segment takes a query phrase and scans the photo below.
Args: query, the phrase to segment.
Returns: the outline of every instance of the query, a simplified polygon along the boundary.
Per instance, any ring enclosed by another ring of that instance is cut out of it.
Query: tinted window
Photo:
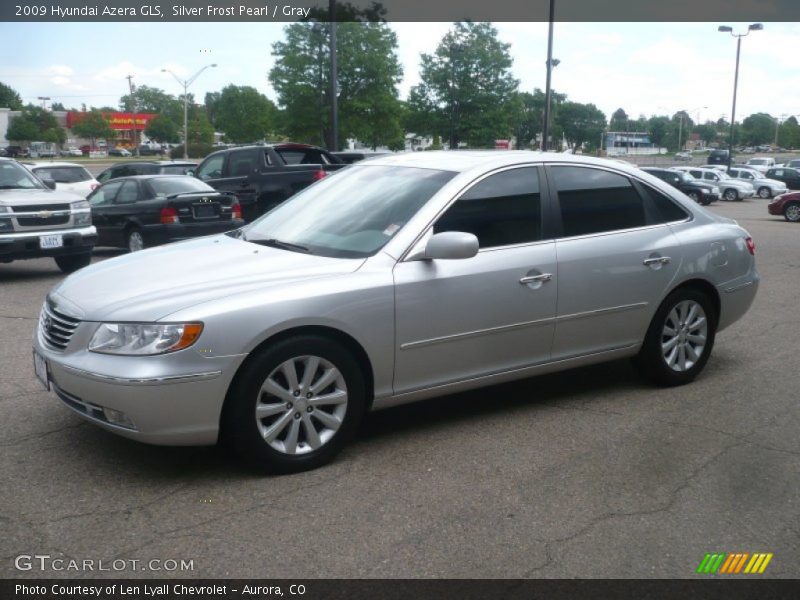
[[[667,222],[682,221],[689,217],[688,213],[669,197],[659,191],[648,186],[646,189],[650,196],[656,208],[657,213],[656,218],[656,222]]]
[[[568,237],[644,226],[646,222],[643,200],[627,178],[620,175],[601,170],[582,167],[551,167],[558,194],[562,222],[563,236]]]
[[[228,175],[232,177],[241,177],[250,175],[256,167],[256,152],[248,150],[232,152],[229,156]]]
[[[203,180],[213,179],[221,177],[224,163],[225,156],[224,154],[220,154],[211,157],[200,166],[197,173],[197,177]]]
[[[112,177],[112,171],[111,169],[103,171],[97,178],[97,181],[102,183],[108,180]]]
[[[48,167],[36,169],[35,172],[40,178],[48,178],[52,179],[57,183],[67,183],[65,184],[87,181],[92,178],[87,171],[80,167]]]
[[[122,182],[112,182],[102,186],[91,195],[89,196],[88,200],[92,206],[105,205],[111,202],[121,186],[122,186]]]
[[[480,247],[484,248],[531,242],[541,239],[541,200],[539,187],[538,172],[536,168],[520,168],[499,173],[486,178],[475,185],[459,198],[442,216],[434,226],[434,233],[446,231],[460,231],[474,234],[478,238]]]
[[[138,184],[134,181],[126,181],[122,186],[114,201],[115,203],[119,204],[132,203],[138,201]]]
[[[302,164],[328,164],[329,162],[323,154],[323,153],[315,149],[276,148],[275,151],[283,160],[287,165]]]

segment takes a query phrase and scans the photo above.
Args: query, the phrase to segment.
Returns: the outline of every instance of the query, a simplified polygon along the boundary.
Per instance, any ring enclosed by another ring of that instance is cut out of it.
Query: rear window
[[[320,150],[314,149],[292,148],[275,148],[275,151],[287,165],[308,164],[330,164],[330,162],[324,154]]]
[[[194,167],[190,165],[172,165],[168,166],[160,166],[160,172],[164,174],[168,174],[185,175],[189,171],[193,169]]]
[[[191,177],[181,176],[179,177],[164,177],[154,178],[148,181],[150,187],[156,196],[169,196],[174,194],[212,192],[216,191],[206,183]]]
[[[91,175],[82,167],[47,167],[45,168],[38,168],[34,170],[37,176],[44,179],[51,179],[58,183],[62,183],[67,184],[88,181],[91,179]]]

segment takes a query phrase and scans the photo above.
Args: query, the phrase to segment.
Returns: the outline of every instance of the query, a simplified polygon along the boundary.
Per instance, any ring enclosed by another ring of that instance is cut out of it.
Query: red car
[[[777,196],[769,203],[768,208],[769,214],[774,215],[783,215],[786,220],[792,222],[800,222],[800,192],[789,192],[784,194]]]

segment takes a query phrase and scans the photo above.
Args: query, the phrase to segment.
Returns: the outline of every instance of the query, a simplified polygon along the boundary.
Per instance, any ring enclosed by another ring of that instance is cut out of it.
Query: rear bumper
[[[0,234],[0,262],[5,262],[13,260],[60,256],[90,252],[98,240],[95,226],[88,227],[62,230],[47,230],[32,232]],[[63,247],[46,249],[40,248],[40,236],[59,234],[63,236]]]
[[[233,219],[229,221],[223,221],[192,223],[160,224],[145,226],[142,231],[146,245],[158,245],[182,240],[227,232],[243,226],[246,222],[241,219]]]
[[[718,329],[720,331],[737,321],[748,311],[754,300],[757,293],[760,281],[760,276],[754,267],[747,275],[728,282],[718,287],[720,298],[720,311]]]

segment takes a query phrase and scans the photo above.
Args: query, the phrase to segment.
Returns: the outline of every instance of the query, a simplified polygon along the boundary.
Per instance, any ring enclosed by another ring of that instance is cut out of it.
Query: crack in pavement
[[[11,447],[34,440],[41,439],[55,433],[80,427],[87,424],[83,421],[80,422],[60,427],[55,429],[19,437],[9,440],[0,441],[0,447]]]

